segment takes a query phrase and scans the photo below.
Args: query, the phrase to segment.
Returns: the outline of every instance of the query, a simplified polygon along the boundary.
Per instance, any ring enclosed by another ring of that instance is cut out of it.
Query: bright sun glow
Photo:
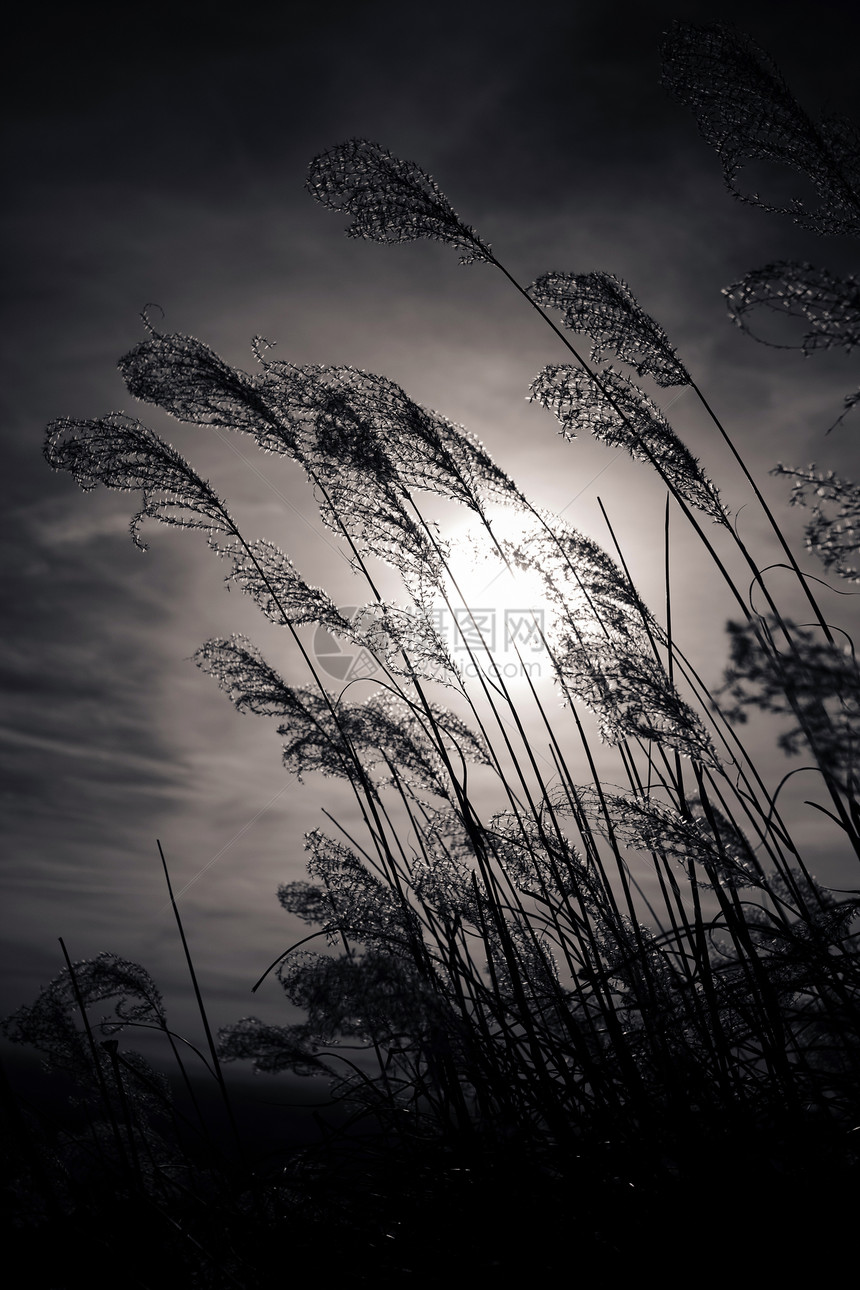
[[[451,535],[450,577],[447,581],[449,603],[440,596],[434,605],[435,621],[460,668],[473,675],[477,666],[492,676],[496,665],[507,682],[523,677],[524,668],[532,679],[548,674],[548,661],[540,635],[547,630],[548,610],[543,582],[537,574],[508,568],[482,524],[465,524]],[[491,527],[500,545],[520,539],[534,522],[498,507],[490,516]]]

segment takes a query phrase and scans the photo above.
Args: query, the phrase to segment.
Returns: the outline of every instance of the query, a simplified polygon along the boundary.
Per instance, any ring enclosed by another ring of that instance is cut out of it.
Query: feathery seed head
[[[690,378],[663,330],[639,305],[626,283],[609,273],[599,271],[581,274],[551,272],[543,275],[528,289],[536,303],[562,310],[564,325],[575,331],[588,334],[592,340],[591,358],[593,362],[603,361],[608,350],[633,367],[640,377],[647,374],[661,386],[686,385]]]
[[[397,243],[426,237],[448,243],[461,251],[460,263],[492,260],[490,247],[480,239],[474,229],[462,223],[434,180],[413,162],[401,160],[370,140],[353,138],[324,152],[311,161],[306,187],[313,197],[332,210],[348,212],[353,218],[346,235],[384,243]]]
[[[860,138],[855,125],[844,117],[827,116],[815,123],[800,107],[772,60],[754,41],[723,22],[703,26],[677,21],[664,39],[661,50],[663,62],[662,81],[667,90],[694,112],[702,137],[715,148],[722,162],[726,185],[736,198],[764,210],[789,215],[801,226],[822,235],[856,234],[860,227]],[[790,207],[776,206],[740,189],[738,175],[745,163],[763,160],[781,163],[807,176],[818,192],[819,204],[816,209],[795,198]]]
[[[99,419],[83,420],[64,418],[49,423],[44,451],[46,459],[55,470],[68,470],[83,490],[88,491],[100,484],[121,491],[143,491],[143,505],[131,521],[130,530],[135,545],[147,549],[139,534],[140,523],[146,516],[177,527],[204,529],[212,539],[216,533],[234,534],[233,525],[224,505],[210,485],[200,477],[176,450],[136,419],[120,412]]]
[[[659,408],[629,379],[609,369],[602,371],[598,379],[571,365],[554,365],[545,367],[532,383],[528,397],[554,413],[566,438],[574,438],[577,430],[587,430],[604,443],[625,448],[633,459],[645,460],[653,464],[670,489],[692,506],[707,514],[714,522],[727,525],[727,514],[716,487],[669,425]]]

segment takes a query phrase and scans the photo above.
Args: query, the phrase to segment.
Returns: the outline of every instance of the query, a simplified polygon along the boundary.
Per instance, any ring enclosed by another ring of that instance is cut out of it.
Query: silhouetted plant
[[[816,122],[800,107],[771,58],[750,38],[721,22],[702,27],[677,21],[662,43],[663,83],[670,92],[695,113],[702,136],[715,148],[722,162],[727,186],[734,196],[761,209],[789,215],[805,228],[822,235],[860,233],[860,139],[855,123],[843,117],[829,114]],[[821,202],[816,210],[795,197],[790,207],[774,205],[740,187],[739,174],[745,164],[763,159],[786,166],[812,182]]]
[[[849,581],[860,581],[860,572],[847,562],[860,550],[860,486],[835,475],[834,471],[818,472],[813,462],[808,468],[790,468],[779,464],[771,473],[794,480],[790,501],[794,505],[806,506],[814,498],[812,517],[805,530],[807,548],[821,559],[825,566]]]

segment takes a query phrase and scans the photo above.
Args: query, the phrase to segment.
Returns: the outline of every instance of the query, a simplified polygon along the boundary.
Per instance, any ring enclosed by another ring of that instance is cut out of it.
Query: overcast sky
[[[458,211],[524,285],[549,269],[616,272],[663,325],[761,477],[778,460],[858,472],[857,417],[824,438],[856,376],[844,354],[800,355],[756,345],[730,325],[719,290],[752,268],[786,257],[856,272],[856,250],[844,239],[819,240],[788,222],[734,202],[723,189],[719,164],[687,112],[659,87],[658,39],[672,18],[734,20],[772,53],[804,107],[858,113],[856,31],[845,4],[727,4],[443,3],[296,4],[129,6],[113,10],[41,6],[13,34],[6,65],[4,252],[3,504],[5,629],[0,644],[5,824],[2,893],[4,972],[0,1013],[27,1001],[60,969],[59,934],[77,959],[108,949],[144,963],[161,984],[175,1018],[187,1016],[187,990],[158,862],[157,836],[171,863],[204,986],[219,1025],[249,1012],[283,1018],[277,985],[251,1000],[251,982],[297,932],[276,901],[277,884],[302,876],[302,833],[347,802],[329,780],[299,788],[284,776],[272,723],[239,715],[188,658],[207,637],[245,631],[297,682],[300,666],[251,604],[223,591],[223,570],[198,536],[148,525],[149,553],[140,555],[126,535],[133,499],[116,493],[82,494],[68,475],[52,475],[40,453],[48,421],[128,409],[165,434],[215,483],[254,536],[271,537],[342,604],[355,596],[343,561],[297,472],[256,454],[252,443],[179,426],[129,398],[115,362],[145,335],[138,312],[150,301],[164,309],[163,330],[195,334],[235,365],[251,368],[254,335],[277,342],[277,359],[351,364],[393,378],[414,398],[471,429],[535,500],[607,544],[596,498],[603,497],[645,598],[660,597],[663,494],[646,470],[589,441],[563,442],[549,413],[524,401],[529,382],[545,363],[565,361],[556,341],[500,275],[485,266],[460,267],[451,248],[427,241],[388,248],[345,239],[343,218],[312,202],[302,187],[310,158],[351,135],[368,137],[431,172]],[[684,537],[673,555],[683,644],[719,676],[729,604]],[[727,461],[688,393],[671,409],[674,426],[721,480]],[[836,621],[857,624],[853,601],[829,599]],[[820,844],[825,877],[845,877],[828,842]],[[740,525],[752,542],[765,539],[752,510]],[[747,499],[732,474],[724,489],[733,508]],[[767,495],[782,507],[787,489],[771,479]],[[803,826],[814,852],[821,818]]]

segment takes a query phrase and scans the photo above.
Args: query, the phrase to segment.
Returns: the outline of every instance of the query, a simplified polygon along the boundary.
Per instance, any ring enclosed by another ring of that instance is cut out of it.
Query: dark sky
[[[662,492],[645,470],[589,441],[562,442],[548,413],[523,401],[531,378],[563,353],[505,281],[485,266],[460,267],[451,248],[428,242],[386,248],[345,239],[342,218],[314,204],[302,188],[309,159],[348,136],[367,136],[432,173],[461,215],[525,284],[549,269],[614,271],[664,326],[762,478],[777,460],[858,472],[856,423],[824,437],[853,381],[844,354],[800,355],[756,345],[729,324],[719,290],[749,269],[780,258],[808,259],[842,273],[856,270],[856,248],[731,201],[692,117],[659,87],[658,39],[671,20],[733,20],[772,53],[804,107],[857,113],[857,21],[843,4],[620,5],[577,3],[299,4],[210,6],[33,7],[7,43],[4,164],[3,597],[8,622],[0,644],[4,808],[2,1013],[26,1001],[59,969],[59,934],[77,958],[109,949],[149,966],[179,1019],[188,1013],[183,970],[159,871],[156,836],[170,858],[202,978],[218,1024],[249,1012],[283,1018],[277,987],[252,1002],[248,986],[297,932],[274,898],[278,883],[302,876],[302,833],[349,803],[329,781],[299,789],[281,771],[277,736],[263,721],[237,715],[188,658],[207,637],[245,630],[294,681],[301,667],[251,605],[222,590],[223,569],[197,536],[150,526],[143,557],[126,536],[133,499],[114,493],[81,494],[67,475],[52,475],[40,455],[45,425],[53,418],[132,410],[182,449],[227,498],[253,535],[273,538],[341,603],[354,603],[355,589],[299,475],[257,456],[250,442],[214,438],[132,404],[115,362],[144,335],[138,312],[152,301],[164,309],[164,330],[195,334],[237,366],[252,367],[251,337],[267,336],[283,360],[352,364],[397,380],[413,397],[470,428],[534,499],[606,544],[596,496],[605,500],[646,600],[661,601]],[[674,554],[679,628],[713,680],[720,675],[729,602],[682,537]],[[687,394],[672,412],[676,429],[721,481],[728,462]],[[798,825],[827,877],[844,876],[818,816]],[[740,525],[768,560],[765,532],[749,507]],[[724,493],[735,508],[748,500],[736,476],[728,474]],[[832,597],[827,606],[848,626],[858,611]],[[767,495],[783,507],[787,489],[771,479]],[[768,753],[774,780],[786,769]]]

